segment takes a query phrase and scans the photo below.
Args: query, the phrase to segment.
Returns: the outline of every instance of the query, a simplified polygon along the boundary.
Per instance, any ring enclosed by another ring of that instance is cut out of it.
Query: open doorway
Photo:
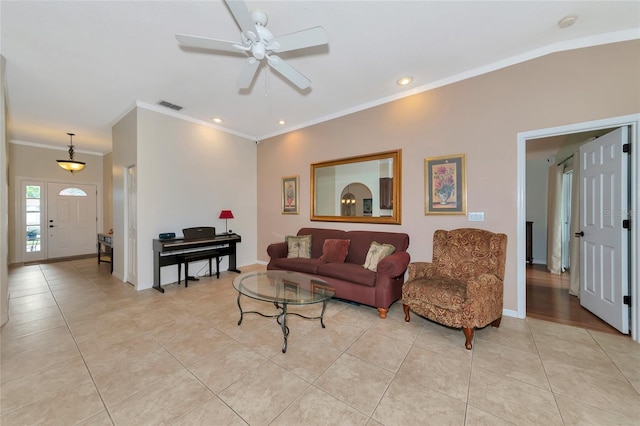
[[[573,175],[574,155],[580,146],[612,131],[614,127],[551,136],[526,140],[526,188],[527,200],[526,219],[531,225],[529,248],[533,260],[526,266],[526,315],[532,317],[605,332],[618,333],[615,329],[580,305],[580,301],[571,288],[571,241],[573,237],[571,230],[572,209],[578,206],[571,206]],[[561,232],[554,236],[548,229],[560,225]]]
[[[584,132],[601,129],[628,126],[628,147],[637,146],[640,139],[640,114],[633,114],[625,116],[614,117],[593,121],[566,125],[543,129],[520,132],[517,136],[517,244],[516,248],[517,254],[516,270],[517,288],[517,311],[513,314],[520,318],[526,318],[526,256],[525,252],[526,242],[525,234],[526,224],[526,199],[528,195],[526,191],[526,151],[527,141],[568,134]],[[640,295],[638,259],[640,255],[640,226],[627,228],[629,239],[629,294],[625,301],[629,307],[630,318],[629,329],[633,341],[640,342],[640,310],[638,306],[640,302]],[[628,183],[630,197],[628,205],[628,215],[636,217],[640,209],[640,176],[638,172],[640,163],[640,151],[636,149],[631,149],[628,158],[629,162],[630,178]]]

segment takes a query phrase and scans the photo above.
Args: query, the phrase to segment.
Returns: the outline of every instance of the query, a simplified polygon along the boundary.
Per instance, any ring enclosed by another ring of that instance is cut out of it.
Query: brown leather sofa
[[[378,308],[380,318],[385,318],[389,307],[396,301],[401,299],[405,272],[410,261],[410,255],[406,251],[409,245],[409,236],[404,233],[365,231],[348,231],[318,228],[303,228],[298,231],[297,236],[311,235],[311,258],[288,258],[288,246],[286,242],[273,243],[266,248],[270,258],[267,270],[286,270],[315,275],[335,288],[335,297]],[[350,239],[348,253],[343,263],[324,262],[319,259],[323,252],[323,247],[325,239]],[[381,259],[377,265],[377,271],[371,271],[363,266],[372,241],[384,244],[391,244],[396,248],[393,253]]]

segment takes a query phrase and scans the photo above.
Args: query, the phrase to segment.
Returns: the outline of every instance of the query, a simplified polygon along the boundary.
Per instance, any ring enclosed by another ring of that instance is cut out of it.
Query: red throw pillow
[[[338,263],[343,263],[347,255],[349,246],[351,241],[347,239],[326,239],[323,244],[323,254],[320,256],[319,260],[327,263],[331,262]]]

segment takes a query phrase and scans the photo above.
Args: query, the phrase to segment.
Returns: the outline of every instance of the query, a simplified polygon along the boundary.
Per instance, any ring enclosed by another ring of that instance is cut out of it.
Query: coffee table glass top
[[[233,282],[234,288],[242,295],[263,301],[294,305],[304,305],[322,302],[331,298],[335,295],[335,290],[326,282],[313,276],[301,273],[286,271],[270,270],[266,271],[245,273],[235,278]]]

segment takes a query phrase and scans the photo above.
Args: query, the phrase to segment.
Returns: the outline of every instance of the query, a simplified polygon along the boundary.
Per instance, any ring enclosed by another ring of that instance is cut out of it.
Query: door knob
[[[582,237],[584,236],[584,232],[582,231],[578,232],[580,233],[575,233],[575,236],[578,237]]]

